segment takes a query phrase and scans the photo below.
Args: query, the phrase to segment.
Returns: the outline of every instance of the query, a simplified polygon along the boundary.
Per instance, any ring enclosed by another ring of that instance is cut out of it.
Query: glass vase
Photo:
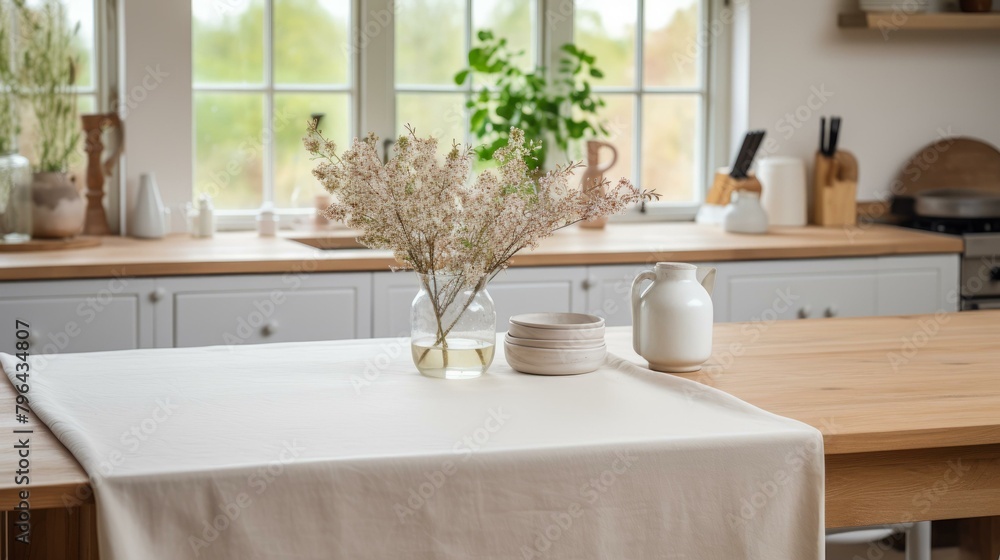
[[[448,379],[467,379],[479,377],[488,369],[493,360],[496,341],[496,315],[494,302],[485,288],[485,283],[471,282],[461,276],[442,274],[418,274],[421,289],[411,304],[411,351],[413,360],[420,373],[429,377]]]
[[[32,226],[32,206],[31,189],[32,175],[29,162],[26,158],[15,153],[0,154],[0,243],[18,243],[27,241],[31,238]]]

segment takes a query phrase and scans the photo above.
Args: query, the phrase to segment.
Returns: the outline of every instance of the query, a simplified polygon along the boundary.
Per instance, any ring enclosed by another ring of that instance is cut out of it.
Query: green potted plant
[[[17,0],[22,43],[17,72],[20,85],[35,117],[37,128],[34,138],[34,171],[32,187],[33,211],[33,236],[44,238],[59,238],[72,237],[81,231],[84,223],[86,202],[68,171],[80,137],[80,130],[77,115],[77,96],[73,87],[76,76],[77,54],[73,46],[73,38],[79,30],[79,25],[69,28],[65,9],[59,0],[46,0],[38,5],[28,7],[23,0]]]
[[[527,71],[518,66],[517,60],[525,51],[511,51],[506,39],[495,37],[491,31],[483,30],[477,33],[479,43],[468,52],[469,67],[454,75],[455,84],[463,85],[478,74],[484,78],[485,87],[473,94],[467,105],[472,111],[470,126],[472,134],[483,143],[476,150],[481,160],[491,160],[496,152],[507,145],[509,130],[514,127],[524,131],[526,138],[541,143],[535,158],[528,162],[532,170],[543,169],[554,147],[565,154],[574,141],[609,134],[598,115],[605,102],[592,92],[590,80],[603,78],[603,73],[595,65],[595,57],[571,43],[561,46],[562,57],[557,68],[551,72],[544,68]]]

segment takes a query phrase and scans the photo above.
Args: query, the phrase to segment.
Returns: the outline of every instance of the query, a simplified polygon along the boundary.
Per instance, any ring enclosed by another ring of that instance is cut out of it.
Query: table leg
[[[1000,556],[1000,516],[965,519],[961,520],[959,533],[960,541],[960,560],[998,560]]]
[[[912,527],[906,532],[905,551],[905,560],[931,560],[931,521],[921,521],[914,523]]]
[[[70,509],[66,508],[40,509],[31,511],[32,528],[30,545],[15,541],[18,532],[14,526],[14,516],[7,511],[3,517],[4,523],[3,541],[0,545],[4,552],[0,557],[11,560],[98,560],[96,521],[96,507],[92,504],[85,504],[80,507]]]

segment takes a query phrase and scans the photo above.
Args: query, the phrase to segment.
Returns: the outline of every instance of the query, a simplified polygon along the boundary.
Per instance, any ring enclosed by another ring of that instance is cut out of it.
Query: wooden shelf
[[[919,13],[909,14],[893,12],[858,12],[839,14],[838,25],[842,28],[854,28],[886,30],[1000,30],[1000,12],[980,13]]]

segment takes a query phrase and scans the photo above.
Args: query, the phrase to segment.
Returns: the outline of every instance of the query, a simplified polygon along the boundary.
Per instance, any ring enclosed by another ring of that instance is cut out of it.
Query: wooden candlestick
[[[83,233],[87,235],[109,235],[111,232],[103,204],[105,176],[110,175],[121,153],[123,145],[122,123],[117,113],[107,113],[103,114],[89,114],[81,116],[85,138],[85,149],[88,155],[87,174],[87,201],[86,218]],[[114,152],[102,163],[101,158],[104,151],[102,135],[108,127],[117,129],[118,137]]]

